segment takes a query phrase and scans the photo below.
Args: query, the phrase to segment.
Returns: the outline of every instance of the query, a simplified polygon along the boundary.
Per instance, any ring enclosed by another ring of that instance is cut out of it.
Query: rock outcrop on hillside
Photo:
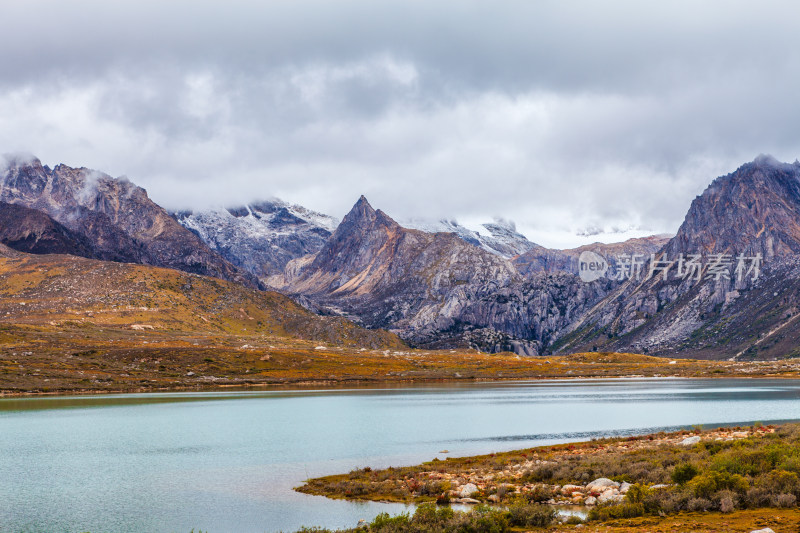
[[[91,258],[97,258],[91,242],[83,236],[73,232],[43,212],[17,205],[0,202],[0,242],[13,249],[18,251],[36,254],[65,254]]]

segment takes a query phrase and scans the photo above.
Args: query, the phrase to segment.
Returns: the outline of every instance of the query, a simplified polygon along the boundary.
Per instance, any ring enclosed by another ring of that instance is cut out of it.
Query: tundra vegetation
[[[758,424],[754,426],[691,430],[542,447],[471,457],[438,459],[416,466],[375,470],[364,468],[345,474],[312,479],[296,490],[336,498],[414,502],[428,505],[455,502],[476,504],[478,508],[464,516],[445,514],[453,520],[490,524],[482,528],[456,528],[452,531],[504,531],[519,525],[512,517],[516,511],[537,517],[539,527],[569,528],[542,510],[561,504],[579,504],[588,510],[585,527],[611,524],[623,528],[638,524],[674,524],[684,519],[683,527],[706,531],[726,531],[701,526],[712,515],[721,524],[752,523],[753,528],[767,526],[766,517],[782,517],[800,524],[797,501],[800,496],[800,424],[765,426]],[[436,531],[440,529],[412,529],[417,515],[397,519],[404,527],[384,529],[383,522],[369,526],[369,531]],[[421,516],[437,516],[426,507]],[[492,504],[494,511],[480,506]]]
[[[104,262],[68,256],[14,254],[0,258],[0,394],[135,391],[289,384],[325,384],[388,381],[474,380],[676,376],[685,377],[800,377],[800,363],[796,359],[762,362],[706,361],[603,352],[541,357],[522,357],[509,353],[489,354],[468,350],[424,350],[408,348],[398,337],[386,331],[364,329],[343,318],[316,316],[280,294],[253,290],[223,280],[149,266]]]

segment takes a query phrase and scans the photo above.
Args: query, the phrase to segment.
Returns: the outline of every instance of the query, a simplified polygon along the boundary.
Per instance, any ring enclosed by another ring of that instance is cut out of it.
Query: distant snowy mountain
[[[409,229],[417,229],[429,233],[447,232],[454,233],[463,240],[492,253],[508,259],[520,255],[533,249],[540,248],[537,244],[531,242],[523,235],[517,232],[514,222],[498,219],[492,223],[482,224],[483,228],[487,231],[488,235],[466,228],[454,220],[443,219],[436,221],[430,221],[418,219],[403,221],[401,225]]]
[[[289,261],[319,251],[339,224],[336,218],[276,199],[271,199],[243,206],[211,209],[200,211],[184,211],[172,214],[179,223],[196,234],[210,247],[231,262],[263,280],[272,275],[281,273]]]

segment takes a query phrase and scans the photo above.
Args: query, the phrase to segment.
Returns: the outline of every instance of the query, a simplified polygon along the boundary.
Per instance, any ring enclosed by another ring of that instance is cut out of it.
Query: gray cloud
[[[276,195],[341,217],[360,194],[398,219],[425,216],[489,221],[493,215],[513,219],[528,236],[547,244],[576,244],[576,234],[626,227],[658,232],[676,230],[690,202],[711,180],[763,152],[793,161],[800,151],[796,126],[800,117],[800,38],[794,26],[798,9],[790,2],[602,2],[354,1],[188,2],[12,1],[3,3],[7,22],[0,37],[0,151],[29,150],[51,164],[62,162],[129,176],[166,207],[193,207]]]

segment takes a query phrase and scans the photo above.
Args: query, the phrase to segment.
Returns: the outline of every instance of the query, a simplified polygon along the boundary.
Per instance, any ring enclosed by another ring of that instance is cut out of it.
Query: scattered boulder
[[[764,529],[754,530],[749,533],[776,533],[770,528],[762,528]]]
[[[620,488],[620,483],[619,483],[607,478],[599,478],[586,485],[586,490],[592,492],[598,492],[602,493],[609,488]]]
[[[584,502],[584,505],[591,506],[596,505],[598,499],[593,496],[589,496]]]
[[[684,439],[680,442],[680,445],[685,446],[692,446],[700,442],[701,438],[698,436],[691,436],[693,437],[688,437]]]
[[[597,497],[597,503],[618,502],[623,500],[625,498],[615,489],[609,488]]]
[[[472,483],[468,483],[460,487],[459,491],[459,495],[462,499],[464,498],[468,498],[479,491],[478,487]],[[468,502],[463,502],[466,503]]]

